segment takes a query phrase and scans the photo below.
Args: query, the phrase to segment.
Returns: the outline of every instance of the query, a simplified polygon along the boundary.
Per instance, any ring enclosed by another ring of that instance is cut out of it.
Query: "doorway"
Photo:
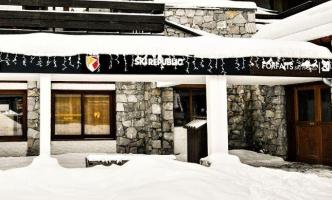
[[[289,124],[292,128],[290,133],[291,137],[290,144],[290,149],[293,149],[296,161],[318,164],[323,164],[332,165],[332,109],[330,88],[321,83],[313,83],[309,85],[293,86],[291,92],[293,96],[291,102],[292,106],[291,110],[292,112],[291,117],[293,122]]]

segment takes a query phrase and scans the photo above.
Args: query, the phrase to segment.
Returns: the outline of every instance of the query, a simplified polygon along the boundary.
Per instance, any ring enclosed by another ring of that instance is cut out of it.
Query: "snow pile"
[[[91,154],[86,157],[88,161],[94,162],[95,161],[106,162],[113,161],[122,162],[122,161],[135,159],[137,157],[143,157],[147,156],[156,158],[161,159],[163,159],[176,160],[176,159],[175,155],[155,155],[137,154]]]
[[[293,40],[302,41],[309,41],[332,35],[332,1],[329,1],[320,5],[284,19],[275,22],[262,28],[260,28],[259,32],[254,35],[254,38],[269,39]]]
[[[232,38],[214,37],[203,36],[199,37],[183,38],[156,36],[130,36],[108,35],[66,35],[46,33],[34,33],[35,34],[0,35],[0,52],[14,53],[39,56],[67,56],[79,54],[122,54],[177,55],[188,56],[193,55],[197,57],[212,58],[222,58],[245,57],[255,56],[270,57],[287,57],[310,58],[321,58],[332,59],[332,53],[326,48],[306,42],[294,42],[286,41],[282,42],[273,40]]]
[[[146,156],[136,157],[122,166],[116,166],[104,167],[100,166],[82,169],[65,169],[51,162],[40,159],[28,167],[4,171],[0,171],[0,189],[1,199],[20,200],[70,200],[74,199],[85,200],[102,200],[106,199],[119,200],[135,200],[139,199],[152,200],[157,199],[161,200],[178,199],[184,200],[195,199],[207,199],[211,200],[228,199],[236,200],[241,199],[276,199],[280,200],[289,199],[308,199],[332,200],[332,179],[320,178],[316,176],[285,172],[278,170],[251,167],[240,163],[236,157],[219,154],[215,154],[209,158],[214,163],[210,168],[195,164],[191,164],[162,158]]]
[[[251,9],[256,9],[257,7],[255,3],[247,1],[239,1],[219,0],[154,0],[154,2],[159,3],[163,3],[167,6],[165,7],[185,8],[232,8]]]
[[[234,150],[230,150],[229,153],[238,157],[241,161],[243,163],[256,166],[278,166],[288,164],[288,162],[284,161],[285,160],[280,157],[274,156],[267,154],[259,153],[252,151],[240,149],[236,149]]]
[[[206,124],[207,124],[207,120],[197,119],[198,120],[194,120],[186,124],[185,127],[196,128],[196,129]]]

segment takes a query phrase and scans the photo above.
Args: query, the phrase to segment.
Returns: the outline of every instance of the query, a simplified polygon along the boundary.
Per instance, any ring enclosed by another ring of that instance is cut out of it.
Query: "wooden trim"
[[[117,11],[125,12],[148,13],[160,14],[164,12],[165,5],[161,3],[156,3],[151,1],[141,0],[141,2],[129,1],[108,1],[98,0],[94,1],[84,0],[55,0],[57,1],[51,0],[0,0],[0,5],[19,5],[39,7],[62,7],[93,8],[108,8]]]
[[[189,92],[189,121],[192,121],[193,119],[193,105],[192,90],[194,89],[190,89]]]
[[[114,84],[117,82],[112,82],[100,81],[96,82],[92,81],[52,81],[52,85],[54,83],[62,83],[67,84],[65,83],[72,84]]]
[[[0,90],[0,95],[5,95],[3,94],[10,95],[22,95],[23,99],[23,117],[22,132],[22,136],[0,136],[0,142],[17,141],[27,141],[27,90]]]
[[[206,89],[206,85],[204,84],[179,84],[181,85],[177,85],[173,88],[178,89]]]
[[[193,120],[194,115],[193,110],[193,94],[192,96],[193,91],[198,90],[204,90],[206,92],[205,84],[182,84],[184,85],[179,85],[174,87],[175,90],[183,91],[188,92],[189,97],[188,108],[188,112],[190,112],[185,114],[189,114],[189,122]],[[187,121],[187,118],[186,119]]]
[[[324,163],[323,152],[323,135],[322,131],[324,124],[332,124],[332,122],[322,123],[322,112],[321,93],[322,89],[329,87],[320,82],[316,82],[314,83],[309,83],[293,85],[286,86],[287,96],[287,102],[291,102],[290,104],[294,106],[291,108],[287,107],[287,123],[288,129],[287,127],[289,142],[288,146],[289,148],[289,159],[293,160],[302,161],[305,159],[309,162],[320,163]],[[302,127],[315,127],[315,137],[317,137],[317,157],[310,158],[300,157],[299,154],[300,143],[299,142],[301,138],[297,129],[297,126]],[[298,103],[300,100],[298,96],[298,91],[305,91],[307,90],[314,91],[314,100],[315,112],[314,121],[310,122],[306,121],[299,121],[299,116]]]
[[[52,106],[51,115],[51,135],[52,141],[61,140],[83,140],[88,139],[93,140],[91,139],[102,140],[115,140],[116,138],[116,110],[115,105],[116,107],[115,98],[115,91],[95,91],[91,90],[87,91],[69,90],[52,90],[52,103],[51,108]],[[57,94],[80,94],[81,96],[81,135],[55,135],[55,95]],[[104,94],[109,95],[110,105],[110,134],[108,135],[86,135],[85,132],[85,115],[84,96],[89,94]]]
[[[52,83],[52,90],[72,90],[76,91],[77,90],[81,91],[84,90],[84,91],[88,90],[99,91],[112,91],[116,89],[115,87],[116,87],[114,83],[106,83],[102,84],[88,83]]]

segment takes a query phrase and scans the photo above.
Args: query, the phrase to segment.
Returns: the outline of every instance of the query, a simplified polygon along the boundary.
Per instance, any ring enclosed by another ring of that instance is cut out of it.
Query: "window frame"
[[[189,116],[189,122],[186,122],[186,124],[193,120],[194,119],[193,110],[193,91],[198,90],[200,90],[205,91],[205,95],[206,95],[206,85],[204,84],[180,84],[182,85],[178,85],[173,88],[174,90],[178,90],[187,91],[189,95],[189,104],[188,108]],[[173,109],[173,116],[174,114],[174,107]],[[184,125],[180,127],[182,127],[186,126]],[[174,115],[173,118],[175,119]],[[181,126],[177,126],[179,127]]]
[[[116,106],[115,97],[115,91],[110,91],[90,90],[86,91],[78,90],[52,90],[51,99],[51,139],[52,141],[61,140],[115,140],[116,138],[116,110],[115,104]],[[55,132],[55,95],[57,94],[77,94],[81,95],[81,134],[79,135],[56,135]],[[86,135],[85,132],[85,115],[84,96],[87,95],[91,95],[94,94],[108,95],[109,99],[110,111],[109,109],[110,117],[110,134],[108,135]]]
[[[4,142],[21,141],[27,141],[27,90],[0,90],[0,95],[22,95],[23,99],[23,116],[22,131],[22,135],[20,136],[0,136],[0,142]]]

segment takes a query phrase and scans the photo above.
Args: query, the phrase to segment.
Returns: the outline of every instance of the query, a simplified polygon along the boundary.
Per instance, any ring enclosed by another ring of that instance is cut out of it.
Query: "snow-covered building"
[[[185,161],[187,152],[187,131],[184,127],[187,123],[195,119],[207,120],[208,152],[227,152],[228,148],[242,148],[258,150],[284,157],[288,156],[288,137],[294,133],[287,129],[289,121],[288,101],[289,94],[283,85],[288,85],[319,81],[324,77],[331,77],[331,52],[327,49],[307,42],[275,41],[267,39],[248,39],[256,32],[255,21],[255,4],[249,2],[215,1],[198,2],[174,1],[164,3],[97,1],[108,8],[112,14],[105,10],[71,11],[71,7],[93,7],[98,9],[99,3],[86,5],[87,1],[75,1],[76,5],[67,5],[58,0],[56,6],[44,5],[39,1],[38,7],[67,7],[69,11],[15,11],[1,10],[0,15],[7,19],[0,23],[2,33],[47,32],[28,34],[10,34],[0,35],[1,44],[0,49],[0,120],[0,156],[37,155],[41,146],[41,154],[59,154],[71,152],[170,154],[179,154]],[[307,93],[297,93],[307,99],[298,113],[302,117],[312,117],[311,107],[313,101],[311,91]],[[326,94],[315,89],[322,97],[324,108],[329,108],[329,90]],[[331,154],[329,154],[322,163],[330,163]],[[331,110],[326,109],[327,121],[331,115]],[[126,9],[119,9],[119,3],[127,6]],[[303,143],[304,149],[309,144]],[[48,32],[67,33],[56,34]]]

